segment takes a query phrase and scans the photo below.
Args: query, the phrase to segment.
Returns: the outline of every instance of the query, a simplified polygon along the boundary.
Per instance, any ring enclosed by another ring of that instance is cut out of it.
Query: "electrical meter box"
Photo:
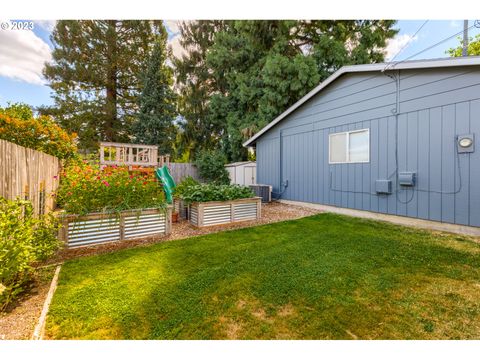
[[[469,134],[465,135],[458,135],[457,138],[457,149],[458,153],[471,153],[475,151],[474,145],[475,141],[474,134]]]
[[[413,187],[415,184],[416,173],[414,172],[400,172],[398,177],[399,183],[401,186]]]
[[[377,194],[391,194],[392,192],[392,181],[390,180],[386,180],[380,179],[382,180],[376,180],[375,183],[375,190]]]

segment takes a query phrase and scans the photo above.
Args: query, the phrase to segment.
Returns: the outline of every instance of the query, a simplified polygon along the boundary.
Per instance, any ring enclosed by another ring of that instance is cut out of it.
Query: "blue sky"
[[[35,21],[33,31],[25,30],[0,30],[0,106],[6,105],[7,102],[24,102],[34,106],[54,104],[50,96],[51,90],[44,82],[41,75],[42,63],[50,58],[50,52],[53,46],[49,38],[52,29],[54,25],[54,21]],[[400,30],[398,35],[390,44],[388,48],[391,57],[408,42],[408,46],[394,60],[403,60],[432,45],[462,30],[463,26],[463,20],[431,20],[421,30],[416,37],[412,39],[413,34],[417,31],[425,20],[399,20],[396,26]],[[458,44],[458,40],[454,38],[413,58],[422,59],[445,57],[445,50]],[[169,39],[175,54],[180,54],[182,50],[178,42],[178,29],[176,21],[166,21]],[[472,28],[469,35],[474,36],[480,32],[480,28]],[[472,20],[468,25],[474,25]]]

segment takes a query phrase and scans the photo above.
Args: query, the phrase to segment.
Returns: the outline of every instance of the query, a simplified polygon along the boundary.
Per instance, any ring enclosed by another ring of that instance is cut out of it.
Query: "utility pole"
[[[462,56],[464,57],[468,56],[468,20],[464,20],[464,24],[463,39],[463,47]]]

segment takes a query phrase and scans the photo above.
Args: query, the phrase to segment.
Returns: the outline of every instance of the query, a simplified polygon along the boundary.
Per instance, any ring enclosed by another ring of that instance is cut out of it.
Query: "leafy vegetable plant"
[[[247,198],[253,197],[255,196],[251,189],[247,187],[238,185],[227,185],[205,184],[188,185],[184,187],[179,195],[179,197],[187,203],[197,202],[218,201],[223,201]]]

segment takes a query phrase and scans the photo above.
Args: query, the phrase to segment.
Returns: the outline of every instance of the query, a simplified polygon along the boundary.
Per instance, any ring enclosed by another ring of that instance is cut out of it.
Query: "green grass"
[[[461,339],[480,338],[480,245],[460,236],[433,233],[377,222],[330,214],[321,214],[303,219],[214,234],[66,262],[62,269],[58,287],[50,309],[47,325],[47,336],[51,338],[122,339],[343,339]]]

